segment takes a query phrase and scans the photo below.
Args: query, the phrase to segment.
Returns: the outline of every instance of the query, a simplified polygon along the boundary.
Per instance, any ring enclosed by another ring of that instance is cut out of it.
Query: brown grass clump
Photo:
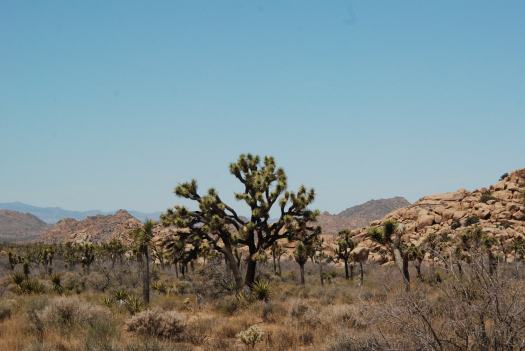
[[[165,338],[177,339],[181,340],[185,329],[185,318],[179,312],[173,311],[163,311],[159,309],[154,309],[152,310],[147,310],[134,315],[126,324],[127,330],[140,335]]]

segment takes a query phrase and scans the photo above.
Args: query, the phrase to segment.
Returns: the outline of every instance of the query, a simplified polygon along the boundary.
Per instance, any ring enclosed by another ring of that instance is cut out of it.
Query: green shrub
[[[460,228],[461,226],[461,224],[459,220],[457,219],[453,219],[451,223],[451,229],[455,230],[456,229]]]
[[[263,338],[264,334],[256,325],[252,325],[247,329],[240,332],[236,335],[237,339],[238,339],[244,344],[251,347],[253,349],[257,343],[261,342]]]
[[[481,195],[480,201],[483,203],[486,203],[491,200],[495,200],[495,199],[490,192],[486,191],[487,192],[483,192]]]
[[[468,217],[465,222],[465,226],[470,226],[479,223],[479,217],[478,217],[474,215]]]

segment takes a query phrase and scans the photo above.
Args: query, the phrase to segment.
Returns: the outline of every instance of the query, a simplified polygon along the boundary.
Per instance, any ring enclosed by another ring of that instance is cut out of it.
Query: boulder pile
[[[403,237],[404,242],[416,245],[423,243],[428,236],[433,234],[440,235],[445,233],[452,237],[459,235],[470,227],[479,226],[487,236],[495,237],[499,243],[500,253],[510,260],[514,259],[512,250],[505,250],[512,246],[512,242],[517,236],[525,237],[525,168],[508,174],[504,174],[499,182],[486,188],[469,191],[462,189],[452,192],[427,196],[422,198],[410,206],[393,211],[381,220],[373,221],[370,227],[379,226],[390,220],[403,225],[405,230]],[[379,263],[383,263],[392,260],[387,250],[374,242],[367,236],[368,228],[362,228],[357,231],[356,238],[360,241],[359,246],[370,249],[370,260]]]

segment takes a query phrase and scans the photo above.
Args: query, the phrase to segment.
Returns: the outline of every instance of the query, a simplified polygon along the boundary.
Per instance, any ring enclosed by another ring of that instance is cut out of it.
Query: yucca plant
[[[113,297],[116,302],[123,303],[128,299],[129,295],[129,293],[124,289],[118,289],[114,291],[113,296]]]
[[[128,311],[131,315],[133,315],[143,310],[144,308],[144,304],[140,298],[135,295],[129,295],[126,300],[125,302],[125,306]]]
[[[53,289],[56,293],[61,294],[63,293],[63,288],[61,284],[61,278],[60,274],[56,273],[55,273],[51,275],[51,281],[53,285]]]
[[[253,283],[251,291],[255,299],[262,301],[267,301],[270,299],[271,295],[271,287],[269,282],[264,280],[259,280]]]

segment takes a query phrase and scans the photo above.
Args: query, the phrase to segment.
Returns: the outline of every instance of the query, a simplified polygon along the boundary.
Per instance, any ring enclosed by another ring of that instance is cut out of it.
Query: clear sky
[[[496,181],[503,172],[525,166],[525,1],[348,1],[268,0],[108,1],[38,1],[0,0],[0,202],[17,200],[36,205],[52,205],[76,210],[130,208],[147,211],[162,210],[178,201],[171,191],[177,183],[196,177],[202,187],[215,186],[228,201],[239,187],[228,172],[228,164],[244,152],[274,155],[287,172],[292,187],[302,183],[318,190],[317,208],[334,212],[369,199],[402,195],[413,201],[426,194],[487,185]]]

